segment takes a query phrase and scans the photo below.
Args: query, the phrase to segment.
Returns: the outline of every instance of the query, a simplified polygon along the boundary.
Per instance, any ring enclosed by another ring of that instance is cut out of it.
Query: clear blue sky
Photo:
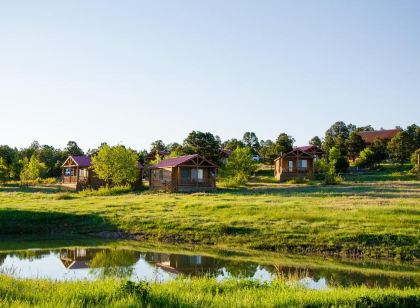
[[[420,114],[420,1],[246,1],[242,0],[182,1],[132,1],[78,0],[66,1],[21,0],[1,2],[0,12],[0,143],[19,147],[28,146],[33,140],[63,148],[68,140],[76,140],[83,149],[94,148],[104,141],[111,144],[122,143],[136,149],[147,148],[153,140],[161,139],[165,142],[180,141],[192,130],[210,131],[224,139],[235,137],[240,139],[245,131],[254,131],[260,139],[275,139],[280,132],[291,134],[299,144],[304,144],[315,135],[323,136],[326,129],[337,119],[359,125],[371,124],[376,128],[392,128],[397,125],[419,124]]]

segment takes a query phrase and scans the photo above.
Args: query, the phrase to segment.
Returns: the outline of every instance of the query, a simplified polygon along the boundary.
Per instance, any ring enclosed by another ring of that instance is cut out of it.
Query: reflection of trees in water
[[[8,254],[1,253],[0,256],[0,266],[3,264],[5,259],[6,259],[7,255]]]
[[[17,259],[22,260],[30,260],[28,261],[38,260],[44,258],[44,257],[49,255],[52,251],[46,250],[19,250],[21,251],[16,251],[4,254],[6,256],[19,258]]]
[[[140,256],[139,252],[124,250],[113,249],[111,250],[106,250],[100,251],[96,253],[92,260],[88,263],[90,267],[92,272],[102,278],[109,277],[113,277],[124,278],[129,277],[133,273],[134,267]]]
[[[329,287],[347,287],[364,285],[370,287],[376,287],[374,286],[385,287],[392,286],[401,287],[410,286],[414,287],[419,285],[419,282],[415,278],[409,277],[403,277],[399,276],[395,277],[385,275],[373,274],[368,274],[360,272],[339,270],[324,268],[319,268],[291,267],[278,265],[271,266],[266,266],[267,271],[271,272],[278,278],[284,280],[300,280],[306,277],[313,279],[316,283],[322,279],[325,279]]]
[[[226,271],[231,276],[235,278],[251,278],[254,276],[258,269],[259,265],[255,263],[244,262],[240,261],[224,261],[222,264]]]

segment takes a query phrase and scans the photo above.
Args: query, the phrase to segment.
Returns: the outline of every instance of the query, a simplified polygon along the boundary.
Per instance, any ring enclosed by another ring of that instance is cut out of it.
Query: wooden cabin
[[[216,176],[217,166],[203,157],[197,154],[190,155],[168,158],[150,167],[149,182],[149,188],[152,190],[160,190],[176,192],[210,191],[216,189]]]
[[[326,154],[320,149],[316,146],[307,146],[303,147],[298,147],[289,152],[284,154],[279,157],[274,161],[275,165],[275,169],[274,174],[275,178],[279,181],[284,181],[300,177],[305,178],[312,178],[316,172],[314,162],[318,159],[322,158],[322,156]]]
[[[79,190],[83,189],[88,187],[96,189],[106,184],[103,180],[99,179],[91,167],[91,158],[85,154],[81,156],[69,156],[62,166],[62,184],[70,189]],[[143,171],[143,167],[140,163],[138,164],[139,170],[139,177],[138,181],[133,185],[137,187],[141,185],[142,175]]]

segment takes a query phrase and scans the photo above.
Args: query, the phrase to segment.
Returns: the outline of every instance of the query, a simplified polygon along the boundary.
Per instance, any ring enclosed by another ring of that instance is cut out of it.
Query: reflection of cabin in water
[[[278,158],[274,161],[275,165],[275,169],[274,173],[276,180],[283,181],[299,177],[308,178],[312,178],[316,172],[314,164],[316,160],[321,158],[325,154],[319,147],[315,146],[304,146],[302,147],[298,147],[289,152],[283,154]]]
[[[97,249],[74,248],[67,249],[60,249],[60,259],[65,268],[70,269],[84,269],[89,268],[89,263],[95,256],[101,250]]]
[[[95,189],[105,185],[105,182],[99,179],[91,167],[91,158],[85,154],[81,156],[69,156],[62,166],[62,183],[72,189],[79,190],[88,187],[95,188]],[[139,162],[138,164],[139,172],[139,176],[138,181],[133,185],[140,186],[142,177],[143,167]]]
[[[216,187],[216,172],[217,166],[203,157],[197,154],[190,155],[168,158],[150,167],[149,188],[153,190],[161,190],[182,192],[205,191],[214,190]]]
[[[215,259],[203,256],[194,256],[170,254],[154,253],[147,253],[145,257],[146,261],[153,264],[167,272],[176,274],[180,274],[198,276],[205,274],[214,272],[218,270],[217,264]]]

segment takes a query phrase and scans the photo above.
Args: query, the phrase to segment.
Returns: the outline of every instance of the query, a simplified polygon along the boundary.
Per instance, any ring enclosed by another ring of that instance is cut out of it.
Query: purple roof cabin
[[[216,176],[217,166],[205,158],[197,154],[168,158],[150,167],[149,186],[151,190],[159,190],[179,192],[210,191],[216,189]]]
[[[71,189],[80,190],[88,187],[93,188],[97,188],[101,186],[105,185],[105,182],[98,178],[94,171],[90,168],[91,166],[91,158],[85,154],[80,156],[69,156],[63,164],[62,167],[62,184]],[[133,185],[136,186],[141,185],[143,170],[143,166],[138,162],[139,174],[139,180]]]

